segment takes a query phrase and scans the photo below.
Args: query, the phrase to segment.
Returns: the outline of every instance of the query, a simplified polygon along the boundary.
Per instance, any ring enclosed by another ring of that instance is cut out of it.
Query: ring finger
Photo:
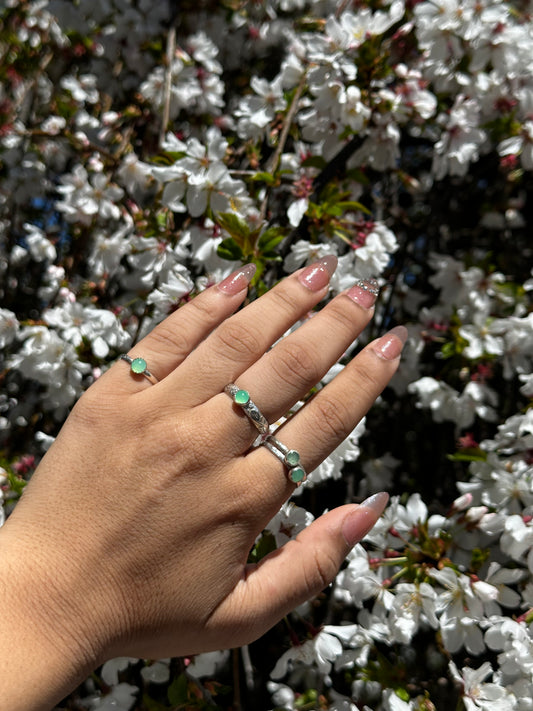
[[[393,376],[398,366],[401,352],[407,336],[407,330],[400,325],[366,346],[338,375],[312,398],[292,417],[274,433],[277,440],[288,449],[297,451],[305,471],[309,474],[351,433]],[[275,507],[290,494],[294,487],[288,476],[289,469],[263,445],[244,456],[237,476],[242,477],[242,483],[250,479],[250,470],[261,474],[255,478],[257,495],[257,486],[264,486],[269,498]]]

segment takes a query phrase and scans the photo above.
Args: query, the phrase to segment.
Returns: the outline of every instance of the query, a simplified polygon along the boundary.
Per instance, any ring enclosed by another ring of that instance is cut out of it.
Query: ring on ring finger
[[[268,435],[261,443],[273,454],[284,463],[288,470],[287,475],[289,481],[299,487],[307,480],[307,473],[301,464],[299,452],[294,449],[290,449],[276,438],[272,435]]]

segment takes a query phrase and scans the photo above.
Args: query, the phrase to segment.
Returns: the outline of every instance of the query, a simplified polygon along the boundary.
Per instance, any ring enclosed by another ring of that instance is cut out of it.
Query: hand
[[[365,506],[345,505],[322,516],[293,541],[253,566],[246,563],[255,539],[293,490],[285,465],[264,446],[250,449],[258,430],[223,390],[230,381],[247,390],[269,422],[277,420],[316,384],[371,319],[371,293],[357,286],[339,295],[312,318],[269,350],[270,346],[325,296],[336,261],[332,256],[283,280],[274,289],[231,316],[245,298],[252,268],[243,268],[178,310],[131,349],[130,357],[142,356],[159,382],[132,373],[126,361],[118,360],[80,399],[0,534],[4,600],[17,598],[0,638],[31,639],[32,652],[26,651],[15,681],[4,651],[0,669],[0,686],[11,678],[14,701],[27,696],[26,705],[10,704],[10,709],[42,708],[31,694],[32,681],[49,690],[46,702],[53,703],[105,659],[118,655],[153,658],[190,654],[244,644],[259,636],[289,611],[330,583],[350,548],[372,527],[386,503],[386,494],[372,499]],[[350,364],[276,432],[277,439],[301,453],[303,466],[310,472],[350,433],[395,372],[406,331],[400,327],[365,347]]]

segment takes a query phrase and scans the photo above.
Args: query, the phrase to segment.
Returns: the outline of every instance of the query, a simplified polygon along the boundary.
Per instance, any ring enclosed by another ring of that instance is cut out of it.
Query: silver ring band
[[[130,365],[131,372],[136,375],[142,375],[148,379],[152,384],[156,384],[159,382],[155,375],[152,374],[147,368],[147,364],[143,357],[138,357],[132,358],[124,353],[119,357]]]
[[[224,392],[230,396],[237,405],[239,405],[261,434],[266,434],[269,430],[270,425],[259,409],[251,399],[248,391],[241,389],[237,385],[230,383],[224,387]]]
[[[261,443],[273,454],[284,463],[288,470],[287,474],[289,481],[299,487],[307,480],[307,474],[300,462],[300,455],[298,451],[287,447],[272,435],[268,435]]]

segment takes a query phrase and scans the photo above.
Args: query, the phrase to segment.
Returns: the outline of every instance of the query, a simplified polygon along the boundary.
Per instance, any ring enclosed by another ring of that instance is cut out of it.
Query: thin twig
[[[172,73],[172,67],[175,54],[176,42],[176,29],[173,24],[169,29],[167,36],[166,59],[166,63],[164,89],[164,98],[163,111],[160,129],[159,140],[159,145],[161,148],[165,138],[170,116],[170,100]]]
[[[342,0],[344,1],[340,2],[335,12],[335,18],[338,19],[346,9],[349,4],[350,4],[351,0]]]
[[[310,202],[319,203],[321,192],[330,181],[345,170],[347,162],[352,156],[363,144],[367,137],[357,134],[349,141],[344,146],[331,160],[313,180],[313,190],[309,198]],[[308,221],[305,214],[300,223],[288,236],[283,243],[279,252],[280,256],[284,257],[289,253],[291,245],[295,239],[308,239]]]
[[[28,84],[23,88],[25,89],[12,104],[13,113],[17,113],[26,99],[29,93],[36,85],[40,76],[44,74],[48,65],[55,55],[52,51],[48,51],[43,57],[40,62],[38,71]],[[25,121],[24,117],[19,117],[24,123]]]
[[[276,150],[267,163],[265,170],[266,173],[274,174],[278,167],[289,133],[292,122],[298,108],[299,102],[306,84],[307,74],[304,72],[297,87],[287,114],[284,120],[282,129]],[[268,204],[268,191],[261,206],[261,219],[265,220]]]
[[[242,707],[241,703],[240,684],[239,661],[239,649],[236,648],[232,650],[233,684],[233,709],[236,711],[241,711]]]
[[[254,674],[248,645],[246,645],[241,647],[241,654],[244,671],[246,687],[247,687],[248,691],[253,692],[255,686],[254,681]]]

